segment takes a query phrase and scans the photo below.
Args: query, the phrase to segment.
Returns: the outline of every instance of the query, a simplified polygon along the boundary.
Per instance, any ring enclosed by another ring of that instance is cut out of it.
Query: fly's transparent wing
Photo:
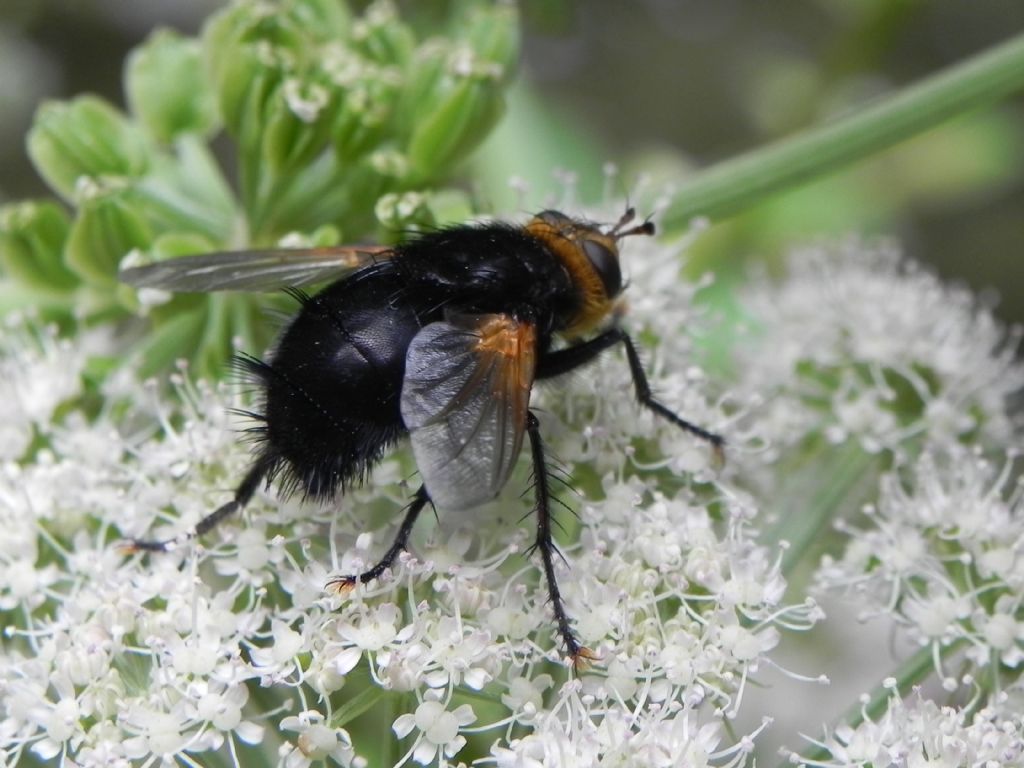
[[[401,399],[402,418],[410,433],[415,460],[431,499],[440,507],[454,510],[472,508],[496,496],[507,480],[522,446],[536,361],[536,331],[533,325],[502,314],[456,317],[425,326],[414,338],[408,350]]]
[[[265,291],[287,287],[294,287],[336,279],[370,264],[390,257],[391,250],[382,246],[353,246],[304,249],[276,249],[210,253],[171,259],[141,266],[131,266],[120,269],[119,280],[139,288],[154,288],[177,292],[209,292],[225,290]]]

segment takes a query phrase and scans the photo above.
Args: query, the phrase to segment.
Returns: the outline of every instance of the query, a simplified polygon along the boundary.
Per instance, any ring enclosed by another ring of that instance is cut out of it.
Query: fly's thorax
[[[558,329],[560,333],[571,338],[585,334],[602,324],[615,310],[622,287],[617,238],[614,232],[604,233],[595,224],[571,218],[556,211],[544,211],[531,220],[525,227],[527,233],[542,243],[546,249],[562,266],[569,277],[577,300],[574,312],[565,319],[563,328]]]
[[[546,246],[522,227],[499,222],[483,224],[454,227],[429,233],[397,248],[393,264],[407,287],[406,297],[419,305],[470,314],[504,313],[518,316],[541,317],[548,313],[559,313],[572,289],[568,273],[553,260]]]

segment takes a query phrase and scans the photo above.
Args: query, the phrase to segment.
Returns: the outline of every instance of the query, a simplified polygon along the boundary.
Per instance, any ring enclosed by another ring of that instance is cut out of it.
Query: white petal
[[[407,713],[398,717],[394,722],[392,726],[393,732],[400,738],[404,738],[412,731],[415,726],[415,715]]]

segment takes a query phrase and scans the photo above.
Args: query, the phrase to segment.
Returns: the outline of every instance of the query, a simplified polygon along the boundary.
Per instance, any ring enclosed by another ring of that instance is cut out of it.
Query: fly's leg
[[[336,577],[329,580],[326,586],[326,590],[341,594],[345,594],[352,590],[357,583],[366,583],[379,577],[383,572],[391,567],[398,556],[406,549],[409,536],[420,513],[430,500],[425,486],[420,486],[413,499],[407,507],[405,516],[397,534],[391,546],[378,563],[368,570],[358,574]]]
[[[529,436],[533,469],[537,520],[537,536],[529,552],[536,551],[540,553],[549,596],[558,631],[573,665],[577,669],[596,658],[595,654],[579,642],[571,626],[571,620],[565,608],[555,575],[554,555],[561,556],[552,540],[549,477],[538,420],[532,412],[528,412],[526,429]]]
[[[234,498],[203,518],[189,531],[168,540],[152,540],[132,539],[122,544],[121,549],[127,553],[144,552],[168,552],[210,531],[226,518],[240,511],[251,499],[260,484],[276,464],[276,458],[269,456],[261,456],[249,470],[235,492]]]
[[[630,336],[622,328],[614,327],[585,342],[550,353],[540,360],[536,374],[537,379],[554,377],[571,371],[592,361],[602,352],[618,343],[622,343],[625,347],[636,396],[641,405],[680,428],[711,444],[717,463],[724,461],[725,438],[681,418],[654,397],[638,353]]]

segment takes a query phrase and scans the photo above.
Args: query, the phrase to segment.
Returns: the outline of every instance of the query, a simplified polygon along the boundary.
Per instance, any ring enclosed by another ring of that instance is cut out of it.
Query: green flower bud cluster
[[[270,336],[255,298],[242,296],[142,296],[117,282],[117,267],[126,255],[155,259],[220,250],[273,245],[283,240],[321,245],[386,238],[388,232],[438,224],[471,211],[466,195],[442,187],[458,164],[498,121],[517,54],[518,23],[513,5],[475,0],[454,4],[443,29],[422,29],[400,17],[392,2],[381,0],[357,15],[341,0],[240,0],[208,19],[197,39],[159,30],[129,56],[124,72],[128,114],[92,95],[40,107],[28,138],[28,152],[41,176],[68,207],[52,201],[24,202],[0,208],[0,261],[7,286],[0,290],[0,310],[27,303],[63,318],[116,319],[145,312],[155,326],[140,348],[146,370],[155,370],[179,357],[191,357],[203,373],[219,373],[235,339],[258,351]],[[209,143],[222,132],[232,140],[235,157],[218,158]]]

